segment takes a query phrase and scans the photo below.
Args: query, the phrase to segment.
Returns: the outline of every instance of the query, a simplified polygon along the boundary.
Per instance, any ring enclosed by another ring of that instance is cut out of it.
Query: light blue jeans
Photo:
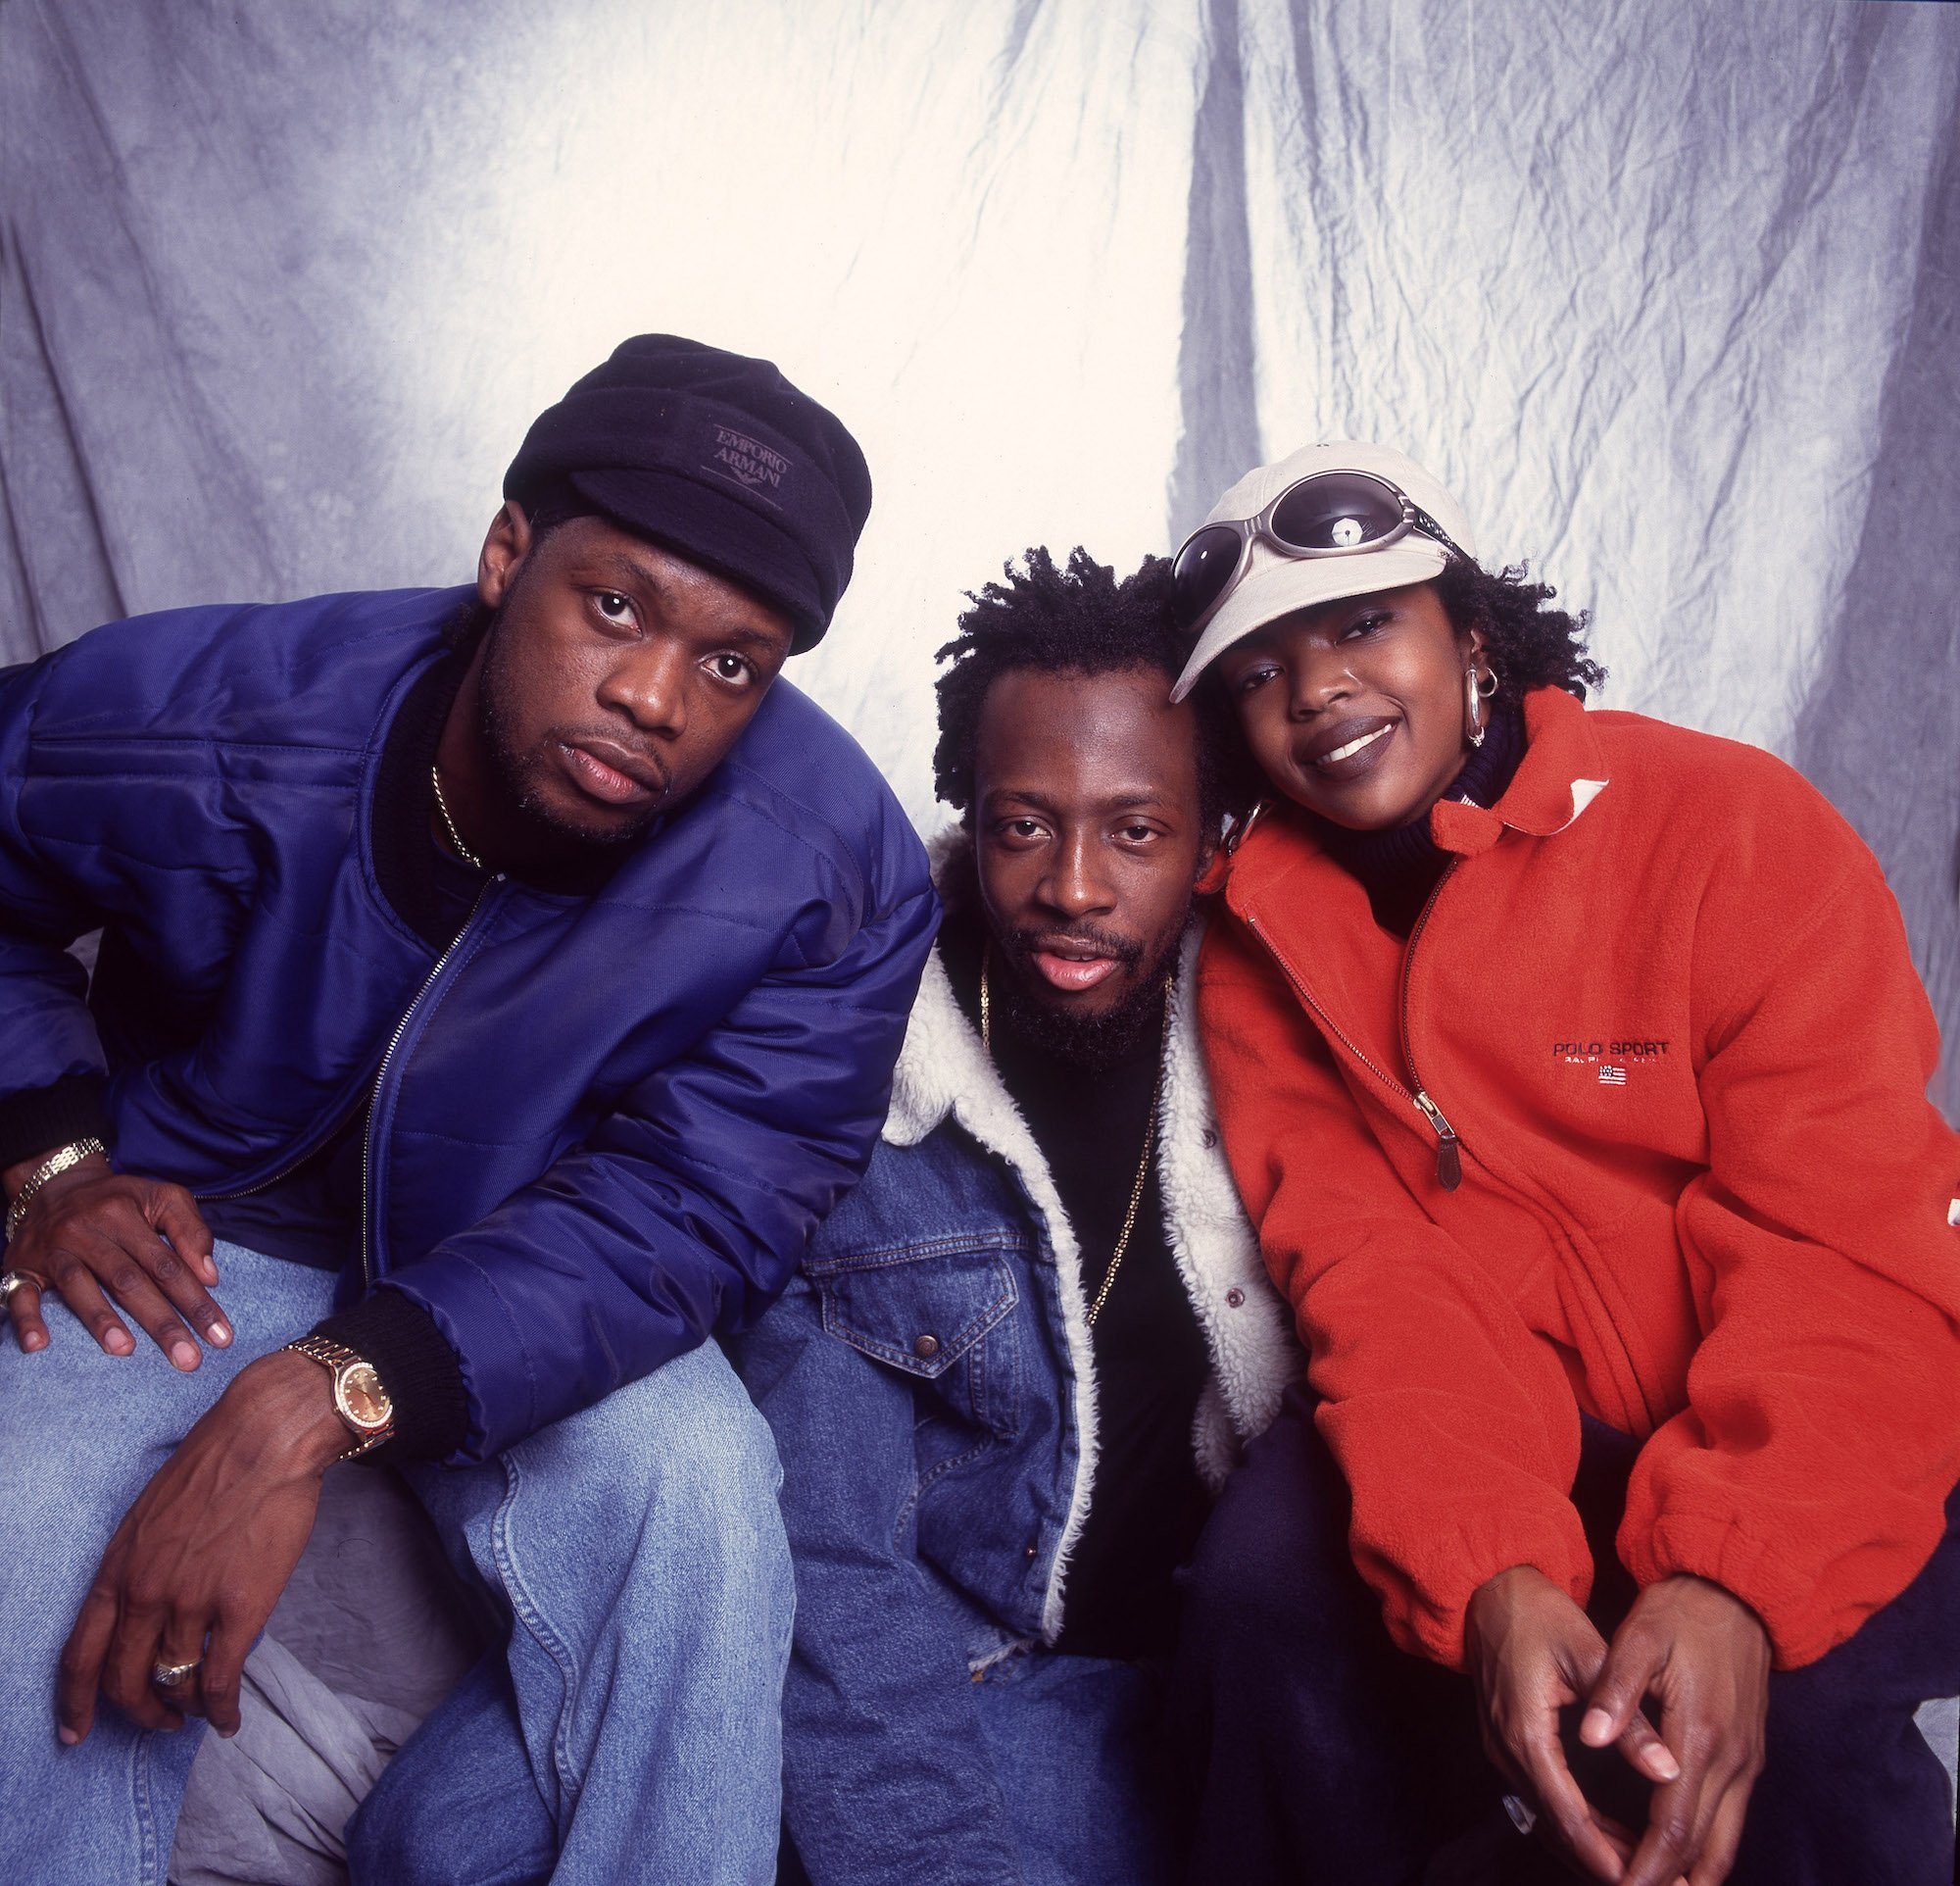
[[[352,1859],[363,1886],[445,1879],[766,1883],[773,1878],[779,1818],[780,1693],[788,1652],[794,1587],[776,1501],[778,1469],[769,1431],[716,1348],[708,1345],[475,1468],[416,1470],[412,1477],[457,1563],[483,1585],[509,1624],[508,1638],[402,1750],[386,1814],[364,1815]],[[50,1348],[29,1356],[0,1334],[0,1877],[18,1886],[163,1886],[181,1795],[203,1725],[172,1734],[137,1731],[106,1702],[85,1744],[64,1750],[54,1735],[55,1663],[109,1537],[148,1479],[244,1364],[303,1332],[328,1311],[329,1275],[220,1244],[220,1298],[238,1336],[184,1376],[145,1342],[132,1358],[108,1358],[55,1299],[49,1299]],[[508,1738],[521,1742],[538,1844],[515,1870],[457,1869],[457,1849],[473,1816],[468,1767],[443,1756],[481,1730],[486,1694]]]
[[[980,1725],[1003,1795],[1009,1802],[1021,1886],[1169,1886],[1177,1871],[1175,1835],[1166,1807],[1170,1780],[1159,1752],[1163,1676],[1139,1664],[1033,1651],[997,1663],[971,1684]],[[423,1732],[401,1751],[357,1815],[348,1845],[357,1879],[400,1878],[411,1886],[516,1886],[540,1877],[550,1862],[551,1824],[527,1776],[537,1765],[519,1741],[502,1672],[485,1663],[466,1678],[443,1713],[449,1729],[439,1744]],[[810,1874],[793,1852],[784,1858],[781,1886],[809,1886]],[[429,1857],[406,1872],[390,1873],[376,1863],[391,1851]],[[937,1865],[948,1879],[979,1877],[980,1868],[941,1854]],[[819,1872],[826,1884],[853,1877],[847,1860]],[[454,1817],[446,1828],[435,1825],[435,1803],[445,1804]],[[921,1853],[919,1878],[935,1877],[935,1861]],[[831,1804],[840,1818],[852,1812],[848,1794]],[[866,1732],[892,1732],[873,1722]]]

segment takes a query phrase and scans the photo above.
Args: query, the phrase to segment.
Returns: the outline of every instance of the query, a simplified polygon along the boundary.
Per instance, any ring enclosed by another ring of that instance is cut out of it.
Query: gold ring
[[[200,1667],[204,1659],[200,1658],[187,1663],[175,1664],[159,1663],[154,1665],[150,1675],[151,1684],[160,1689],[172,1689],[182,1683]]]
[[[23,1271],[10,1269],[0,1274],[0,1305],[6,1304],[17,1289],[29,1285],[44,1292],[47,1288],[45,1281],[36,1274]]]

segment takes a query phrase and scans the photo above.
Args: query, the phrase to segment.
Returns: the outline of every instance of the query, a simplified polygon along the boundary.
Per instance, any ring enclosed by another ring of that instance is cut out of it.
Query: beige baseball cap
[[[1318,604],[1433,579],[1447,566],[1448,552],[1431,536],[1413,529],[1384,547],[1332,556],[1293,557],[1254,536],[1235,585],[1203,627],[1170,695],[1173,702],[1184,700],[1205,668],[1227,647],[1277,619]],[[1476,556],[1466,512],[1441,483],[1401,452],[1384,445],[1338,439],[1309,445],[1275,463],[1255,469],[1229,488],[1203,522],[1247,521],[1259,516],[1283,491],[1302,478],[1329,472],[1359,472],[1387,480],[1429,516],[1467,556]]]

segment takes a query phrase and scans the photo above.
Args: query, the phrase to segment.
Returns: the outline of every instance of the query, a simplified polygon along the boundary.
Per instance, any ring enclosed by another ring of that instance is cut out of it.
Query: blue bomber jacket
[[[0,1111],[96,1074],[116,1162],[215,1199],[268,1187],[365,1114],[358,1286],[400,1291],[431,1317],[461,1363],[468,1430],[452,1460],[479,1461],[764,1309],[792,1274],[814,1227],[858,1177],[870,1153],[938,910],[920,844],[886,785],[849,735],[780,679],[721,767],[588,895],[570,896],[493,876],[455,941],[439,955],[405,918],[386,845],[387,735],[404,700],[447,654],[441,631],[473,591],[353,593],[274,606],[195,608],[109,624],[28,667],[0,673]],[[96,928],[103,934],[92,986],[67,946]]]

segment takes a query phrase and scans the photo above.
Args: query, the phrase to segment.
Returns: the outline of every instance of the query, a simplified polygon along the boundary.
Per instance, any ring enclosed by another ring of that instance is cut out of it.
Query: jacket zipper
[[[1413,1101],[1438,1135],[1438,1178],[1447,1191],[1461,1184],[1460,1142],[1434,1101],[1418,1084],[1413,1093],[1394,1080],[1355,1046],[1309,992],[1276,947],[1262,935],[1268,950],[1298,997],[1356,1061],[1396,1092]],[[1530,1189],[1494,1171],[1486,1165],[1487,1179],[1507,1193],[1543,1226],[1547,1238],[1570,1253],[1578,1270],[1598,1296],[1600,1288],[1558,1213],[1547,1208]],[[1400,1017],[1404,1057],[1408,1057],[1408,970],[1414,942],[1429,917],[1445,880],[1456,867],[1453,858],[1433,889],[1412,928],[1404,955],[1400,986]],[[1657,1425],[1661,1416],[1648,1400],[1645,1384],[1623,1336],[1618,1339],[1632,1394],[1651,1424]],[[1246,913],[1243,919],[1255,934],[1261,931],[1257,918]],[[1618,1321],[1608,1306],[1604,1312],[1617,1336]]]
[[[412,1018],[470,930],[490,892],[505,881],[504,873],[497,873],[482,886],[463,925],[440,956],[394,1028],[368,1090],[368,1118],[363,1146],[361,1199],[361,1246],[364,1282],[370,1291],[374,1284],[370,1233],[371,1169],[375,1135],[375,1108],[394,1054]]]
[[[1462,1181],[1459,1139],[1435,1102],[1424,1089],[1414,1059],[1409,1023],[1409,998],[1410,972],[1414,950],[1444,886],[1457,865],[1454,857],[1444,867],[1411,930],[1402,961],[1399,991],[1400,1028],[1403,1055],[1408,1067],[1415,1104],[1421,1110],[1438,1138],[1437,1173],[1440,1185],[1446,1191],[1455,1191]]]
[[[195,1199],[207,1202],[227,1202],[253,1196],[275,1185],[316,1156],[357,1110],[350,1102],[338,1110],[323,1128],[318,1130],[295,1152],[271,1173],[249,1184],[222,1191],[202,1191],[192,1194]]]
[[[1352,1041],[1309,991],[1285,957],[1268,939],[1267,947],[1299,999],[1312,1011],[1327,1032],[1340,1042],[1352,1058],[1397,1095],[1411,1103],[1420,1112],[1438,1139],[1437,1179],[1446,1191],[1454,1191],[1461,1183],[1460,1139],[1432,1098],[1423,1089],[1410,1053],[1407,1028],[1408,971],[1414,946],[1445,881],[1454,868],[1453,860],[1439,879],[1410,933],[1403,960],[1400,990],[1402,1046],[1412,1085],[1405,1085],[1383,1069]],[[1257,917],[1248,914],[1245,920],[1256,934],[1262,930]]]

